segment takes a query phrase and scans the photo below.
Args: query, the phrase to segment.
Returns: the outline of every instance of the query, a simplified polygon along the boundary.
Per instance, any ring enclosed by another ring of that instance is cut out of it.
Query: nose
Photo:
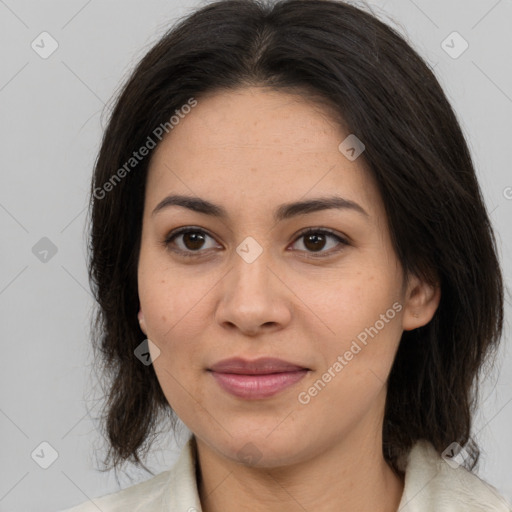
[[[253,336],[282,329],[290,322],[292,316],[291,309],[291,299],[292,293],[283,281],[282,277],[270,267],[275,267],[267,256],[266,250],[253,262],[249,263],[235,253],[233,260],[233,267],[225,276],[219,284],[219,290],[221,294],[216,313],[216,320],[223,328],[231,330],[237,329],[245,335]]]

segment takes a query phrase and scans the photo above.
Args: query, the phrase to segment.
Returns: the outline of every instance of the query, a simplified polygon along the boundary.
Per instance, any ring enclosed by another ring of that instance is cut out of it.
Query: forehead
[[[197,105],[187,114],[183,116],[155,150],[149,170],[146,199],[154,206],[165,194],[172,192],[191,194],[207,198],[216,197],[216,202],[229,203],[242,196],[247,205],[264,198],[267,205],[291,201],[312,196],[336,193],[366,204],[369,210],[379,207],[379,199],[377,189],[361,158],[350,162],[337,147],[348,135],[324,106],[297,95],[255,87],[214,93],[197,99]]]
[[[189,114],[183,116],[166,139],[176,138],[179,131],[179,142],[189,149],[191,144],[214,151],[222,152],[222,148],[229,145],[231,149],[239,148],[249,150],[256,150],[265,147],[272,151],[287,150],[288,156],[292,153],[317,152],[326,150],[332,141],[327,138],[329,134],[338,140],[343,134],[340,128],[324,106],[308,101],[304,97],[294,94],[276,91],[261,87],[247,87],[234,90],[211,93],[197,100],[197,104]],[[192,136],[194,140],[185,140]]]

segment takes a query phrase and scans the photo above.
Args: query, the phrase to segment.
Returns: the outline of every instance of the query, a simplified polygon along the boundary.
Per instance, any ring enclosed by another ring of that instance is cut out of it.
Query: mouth
[[[232,358],[215,364],[208,370],[222,389],[230,394],[242,399],[264,399],[275,395],[303,379],[310,369],[293,363],[274,358],[262,358],[252,361],[236,358]]]

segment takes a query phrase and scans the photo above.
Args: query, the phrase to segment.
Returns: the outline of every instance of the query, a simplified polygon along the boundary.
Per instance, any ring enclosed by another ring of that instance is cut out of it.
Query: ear
[[[141,309],[139,309],[138,316],[139,323],[140,327],[143,332],[143,333],[147,335],[145,322],[144,315]]]
[[[404,303],[404,312],[402,316],[402,328],[407,331],[418,328],[428,324],[433,317],[439,305],[441,294],[441,289],[438,281],[434,284],[429,283],[421,279],[415,275],[410,275],[406,291]]]

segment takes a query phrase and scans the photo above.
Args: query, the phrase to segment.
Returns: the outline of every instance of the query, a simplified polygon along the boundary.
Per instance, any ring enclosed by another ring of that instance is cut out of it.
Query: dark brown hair
[[[480,368],[500,340],[503,321],[503,282],[496,251],[496,243],[465,139],[454,112],[430,68],[397,31],[366,11],[338,0],[287,0],[272,2],[253,0],[224,0],[206,5],[181,20],[164,35],[140,61],[118,95],[105,130],[91,185],[89,280],[99,306],[93,327],[93,342],[107,387],[101,425],[110,445],[105,464],[115,468],[127,461],[142,465],[141,456],[147,454],[161,414],[169,418],[174,429],[176,417],[165,398],[152,366],[143,365],[133,352],[145,338],[137,321],[138,304],[137,271],[146,176],[151,154],[114,183],[112,177],[157,128],[192,97],[200,102],[201,95],[246,86],[262,86],[285,92],[299,92],[307,101],[315,97],[330,105],[332,114],[363,142],[366,149],[360,157],[374,177],[385,206],[394,249],[405,271],[441,285],[441,301],[433,319],[424,327],[404,332],[389,378],[383,433],[383,454],[393,469],[418,439],[428,439],[440,453],[455,440],[472,454],[466,465],[473,469],[480,453],[470,434]]]

